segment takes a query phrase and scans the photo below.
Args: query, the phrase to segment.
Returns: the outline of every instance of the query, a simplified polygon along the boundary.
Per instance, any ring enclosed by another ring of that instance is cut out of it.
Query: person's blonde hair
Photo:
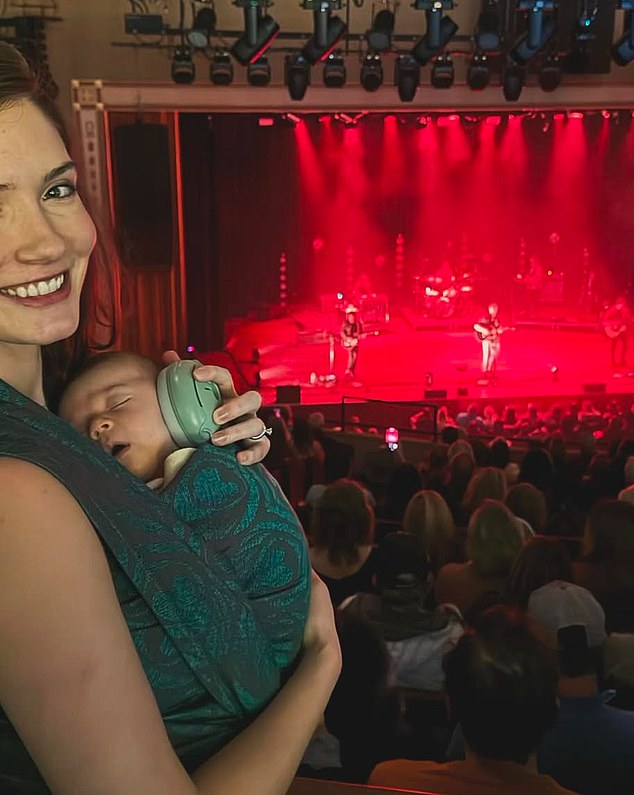
[[[503,471],[494,467],[484,467],[473,474],[466,488],[462,502],[462,506],[467,515],[471,515],[486,499],[498,500],[502,502],[505,500],[507,492],[507,482]]]
[[[446,502],[440,494],[432,490],[421,490],[412,496],[406,508],[402,525],[404,531],[421,538],[435,574],[445,563],[450,562],[455,553],[456,531],[454,519]]]
[[[486,499],[473,514],[468,524],[467,553],[477,574],[483,577],[503,577],[508,575],[515,560],[524,543],[524,535],[519,523],[508,508],[501,501]]]

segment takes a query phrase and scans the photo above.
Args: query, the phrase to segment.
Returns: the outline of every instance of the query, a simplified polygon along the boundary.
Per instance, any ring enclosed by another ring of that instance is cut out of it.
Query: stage
[[[344,378],[347,355],[326,315],[315,309],[296,308],[283,317],[269,320],[235,322],[228,347],[249,382],[254,383],[259,372],[259,388],[265,403],[275,403],[279,386],[294,385],[300,386],[300,403],[305,404],[333,404],[345,399],[419,402],[424,401],[450,405],[454,409],[475,400],[491,401],[499,411],[508,403],[520,407],[530,401],[548,404],[564,399],[590,398],[599,403],[606,397],[626,397],[634,393],[634,367],[613,372],[610,361],[610,343],[596,322],[565,322],[561,320],[520,320],[504,336],[495,381],[487,383],[481,380],[481,347],[465,318],[442,319],[417,317],[406,310],[394,312],[389,319],[361,340],[355,381]]]

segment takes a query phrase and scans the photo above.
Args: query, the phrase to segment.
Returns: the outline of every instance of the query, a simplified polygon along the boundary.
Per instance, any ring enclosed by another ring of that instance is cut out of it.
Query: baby
[[[300,648],[310,594],[310,566],[304,532],[292,508],[276,482],[262,465],[244,467],[237,462],[234,447],[215,447],[208,442],[197,448],[178,448],[165,425],[157,396],[156,385],[159,369],[150,359],[131,353],[106,353],[95,357],[68,383],[60,404],[60,416],[118,460],[123,466],[154,489],[194,531],[202,558],[214,555],[232,579],[236,579],[253,605],[258,624],[254,631],[264,632],[270,640],[275,663],[282,670],[291,664]]]

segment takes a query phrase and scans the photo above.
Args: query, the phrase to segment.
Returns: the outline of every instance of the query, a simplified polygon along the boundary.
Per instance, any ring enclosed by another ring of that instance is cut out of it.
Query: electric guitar
[[[357,347],[360,339],[365,338],[371,336],[378,336],[379,332],[378,330],[369,332],[364,332],[357,334],[351,335],[341,334],[341,343],[344,348],[348,350],[352,349]]]

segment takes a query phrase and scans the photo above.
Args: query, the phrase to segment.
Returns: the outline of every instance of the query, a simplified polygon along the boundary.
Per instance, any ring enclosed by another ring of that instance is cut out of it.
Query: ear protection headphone
[[[213,412],[222,402],[218,386],[212,382],[201,382],[194,379],[193,374],[195,368],[202,364],[196,360],[182,360],[171,364],[159,372],[157,379],[157,392],[160,409],[166,426],[174,442],[180,447],[198,446],[209,442],[211,436],[219,427],[212,419]]]

